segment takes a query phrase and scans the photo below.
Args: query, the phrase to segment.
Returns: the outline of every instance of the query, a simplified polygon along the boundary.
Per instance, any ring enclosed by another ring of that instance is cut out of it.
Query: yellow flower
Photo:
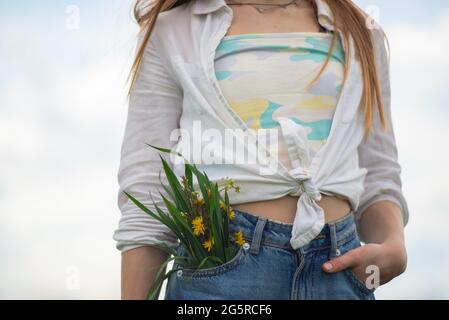
[[[240,246],[244,246],[243,245],[245,242],[245,240],[244,240],[242,231],[237,231],[239,232],[235,232],[235,243]]]
[[[209,190],[207,191],[208,197],[211,197],[211,191]]]
[[[203,205],[205,202],[205,200],[201,198],[197,199],[193,202],[197,205]]]
[[[224,202],[220,200],[219,204],[220,208],[224,210],[225,211],[226,211],[225,204]]]
[[[234,219],[235,215],[235,211],[232,209],[231,208],[229,215],[229,216],[231,220]]]
[[[195,236],[202,234],[204,235],[205,229],[202,216],[197,216],[192,222],[192,226],[194,233]]]
[[[205,241],[204,240],[203,247],[205,248],[209,251],[207,252],[210,252],[214,243],[214,240],[213,239],[209,239]]]

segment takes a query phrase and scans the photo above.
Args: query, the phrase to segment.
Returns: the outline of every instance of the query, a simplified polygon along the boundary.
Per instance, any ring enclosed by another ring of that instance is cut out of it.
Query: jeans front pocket
[[[214,267],[198,269],[182,268],[175,262],[173,267],[180,270],[173,272],[168,279],[165,297],[166,300],[204,300],[227,299],[233,299],[240,294],[247,296],[245,292],[240,290],[240,286],[242,277],[245,273],[240,270],[249,254],[247,247],[240,247],[232,259],[224,263]],[[179,254],[183,255],[182,249]]]
[[[180,270],[181,272],[177,275],[187,278],[197,278],[215,276],[222,274],[235,268],[242,262],[245,257],[246,250],[241,246],[237,251],[233,258],[220,265],[208,268],[194,269],[184,268]]]

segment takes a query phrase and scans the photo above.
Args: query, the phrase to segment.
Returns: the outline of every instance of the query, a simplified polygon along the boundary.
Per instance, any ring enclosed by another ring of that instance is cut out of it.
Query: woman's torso
[[[249,6],[231,6],[234,12],[234,19],[226,35],[227,36],[261,33],[279,33],[306,32],[311,34],[320,32],[320,27],[316,18],[314,9],[305,1],[300,7],[290,6],[285,9],[277,8],[268,13],[260,14],[253,8]],[[277,221],[293,224],[297,209],[298,197],[287,195],[280,198],[254,202],[249,202],[232,205],[234,208]],[[349,200],[331,195],[322,194],[321,200],[316,203],[325,211],[325,222],[336,221],[351,211]]]

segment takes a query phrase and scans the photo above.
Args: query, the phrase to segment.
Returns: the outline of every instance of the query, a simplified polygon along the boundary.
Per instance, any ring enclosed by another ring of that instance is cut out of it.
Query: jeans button
[[[182,270],[178,270],[176,274],[177,274],[178,277],[181,277],[182,275]]]
[[[248,250],[250,247],[249,243],[245,242],[242,247],[244,248],[242,249]]]
[[[341,255],[341,251],[338,249],[336,249],[335,254],[336,256],[340,256]]]

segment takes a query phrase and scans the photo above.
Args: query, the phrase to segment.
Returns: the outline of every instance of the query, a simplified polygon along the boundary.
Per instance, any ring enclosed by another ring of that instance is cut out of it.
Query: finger
[[[362,258],[361,256],[363,252],[362,249],[364,247],[360,247],[349,251],[345,254],[339,257],[330,260],[324,263],[322,267],[325,272],[333,273],[342,271],[342,270],[358,265]]]

